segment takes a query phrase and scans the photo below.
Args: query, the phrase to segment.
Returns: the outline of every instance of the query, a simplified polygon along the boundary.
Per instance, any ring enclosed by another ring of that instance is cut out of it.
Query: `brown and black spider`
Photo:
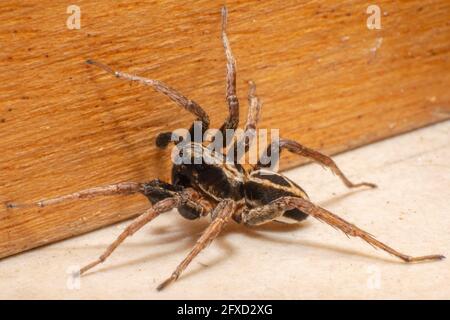
[[[236,156],[233,163],[226,162],[224,153],[213,152],[201,143],[191,142],[180,151],[185,158],[206,160],[208,156],[208,161],[174,164],[172,168],[172,183],[167,183],[156,179],[146,183],[126,182],[89,189],[51,199],[42,200],[28,205],[36,205],[42,207],[68,200],[81,199],[109,195],[142,193],[153,205],[133,221],[106,250],[98,259],[80,269],[81,275],[98,264],[104,262],[117,247],[128,237],[161,214],[175,208],[186,219],[195,219],[211,215],[211,222],[187,256],[177,267],[170,277],[157,287],[159,291],[177,279],[189,264],[210,242],[216,238],[227,223],[231,220],[248,225],[258,225],[273,221],[297,223],[311,216],[342,231],[348,236],[359,237],[373,246],[382,249],[406,262],[414,262],[443,259],[444,255],[433,255],[412,257],[399,252],[377,240],[368,233],[330,212],[310,202],[307,195],[302,188],[281,174],[271,171],[265,161],[260,161],[249,170],[240,165]],[[135,81],[147,85],[164,94],[180,106],[195,115],[201,123],[203,132],[209,127],[209,117],[199,105],[158,80],[148,79],[114,70],[107,66],[89,59],[87,63],[97,66],[121,79]],[[225,136],[225,131],[238,128],[239,104],[236,94],[236,71],[235,62],[226,33],[227,10],[222,8],[222,39],[227,60],[226,93],[229,115],[219,131]],[[370,183],[352,183],[337,166],[331,158],[291,140],[280,139],[271,143],[265,154],[275,150],[279,152],[284,149],[311,159],[327,167],[340,178],[347,187],[352,188],[363,186],[376,187]],[[243,131],[255,130],[260,114],[261,102],[255,95],[255,85],[250,81],[248,118]],[[157,147],[164,148],[171,142],[172,132],[158,134],[156,141]],[[239,142],[243,144],[248,152],[252,134]],[[9,208],[24,206],[10,203]],[[236,138],[233,148],[237,146]],[[194,130],[193,124],[189,132]]]

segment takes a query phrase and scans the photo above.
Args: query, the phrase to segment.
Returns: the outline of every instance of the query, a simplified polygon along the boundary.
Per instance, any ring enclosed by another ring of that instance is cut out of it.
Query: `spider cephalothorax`
[[[71,199],[79,199],[102,195],[142,193],[151,201],[152,207],[135,219],[98,259],[79,270],[81,274],[105,260],[122,242],[160,214],[176,208],[184,218],[195,219],[210,215],[211,222],[188,255],[179,265],[169,278],[157,288],[161,289],[179,277],[182,272],[202,249],[213,240],[230,220],[247,225],[255,225],[276,221],[292,223],[300,221],[311,216],[340,230],[349,236],[359,237],[373,246],[384,250],[407,262],[414,262],[443,259],[443,255],[435,255],[412,257],[401,253],[382,243],[366,232],[328,211],[310,202],[302,188],[281,174],[271,171],[269,165],[262,159],[248,170],[239,164],[238,156],[232,158],[232,162],[227,161],[227,152],[213,152],[200,143],[192,142],[181,149],[185,158],[198,158],[201,162],[179,163],[173,165],[171,183],[161,181],[157,179],[144,183],[126,182],[94,188],[55,198],[38,201],[29,205],[45,206]],[[95,65],[114,75],[118,78],[139,82],[154,88],[197,117],[205,131],[209,126],[209,118],[206,112],[196,103],[160,81],[144,78],[112,70],[109,66],[88,59],[87,63]],[[222,38],[227,61],[226,99],[230,114],[218,131],[223,134],[214,138],[224,137],[225,130],[234,130],[238,127],[239,113],[239,105],[236,93],[236,72],[235,63],[225,31],[227,11],[222,8]],[[372,183],[361,183],[355,184],[348,180],[331,158],[291,140],[280,139],[271,143],[266,152],[266,155],[275,150],[279,152],[285,149],[289,151],[311,159],[329,168],[350,188],[362,186],[375,187]],[[256,129],[261,107],[260,101],[255,95],[255,85],[250,81],[248,118],[243,132],[249,132]],[[166,148],[171,141],[172,132],[160,133],[156,140],[157,147]],[[232,146],[243,145],[246,152],[254,135],[250,134]],[[10,203],[9,208],[24,206]],[[194,132],[194,124],[188,132]]]

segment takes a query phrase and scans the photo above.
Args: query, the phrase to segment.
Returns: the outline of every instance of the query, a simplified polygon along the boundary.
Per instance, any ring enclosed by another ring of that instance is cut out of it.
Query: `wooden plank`
[[[81,30],[70,30],[66,27],[67,1],[42,0],[38,2],[1,2],[0,7],[0,68],[0,146],[2,153],[0,164],[0,201],[28,201],[58,195],[93,186],[128,180],[145,181],[156,177],[168,179],[169,153],[154,148],[154,139],[158,132],[188,126],[192,120],[191,116],[151,89],[117,80],[83,63],[86,58],[95,58],[121,70],[163,80],[203,105],[210,115],[213,127],[218,127],[227,114],[224,98],[225,61],[220,38],[220,3],[209,1],[166,1],[162,3],[133,1],[76,1],[81,9]],[[368,2],[342,1],[338,4],[316,1],[226,1],[230,12],[228,32],[238,66],[238,88],[242,106],[241,119],[245,119],[247,80],[254,79],[264,103],[261,128],[280,128],[283,136],[300,140],[305,144],[331,154],[352,148],[448,118],[450,109],[450,37],[450,3],[446,1],[429,1],[426,6],[417,0],[399,3],[377,1],[383,12],[381,30],[369,30],[366,26]],[[133,216],[148,205],[144,199],[137,197],[112,197],[66,204],[43,209],[11,210],[0,207],[0,258],[95,229]],[[291,155],[285,155],[282,168],[298,165],[303,160]]]

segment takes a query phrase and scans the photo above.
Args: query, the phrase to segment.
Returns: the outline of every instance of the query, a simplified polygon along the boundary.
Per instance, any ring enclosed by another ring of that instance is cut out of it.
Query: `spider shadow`
[[[134,265],[148,262],[177,253],[185,253],[180,257],[180,261],[186,256],[189,251],[193,247],[200,236],[209,223],[206,220],[193,222],[188,220],[180,219],[176,228],[163,226],[153,228],[147,231],[149,237],[154,238],[150,241],[124,244],[123,247],[149,247],[173,243],[180,244],[174,249],[173,247],[156,253],[148,254],[142,257],[115,264],[87,272],[86,276],[100,272],[110,271]],[[216,265],[233,253],[233,247],[226,241],[225,237],[219,237],[213,242],[217,245],[225,252],[218,257],[208,261],[208,266]],[[182,276],[187,277],[201,271],[205,265],[197,262],[202,268],[192,268]],[[223,236],[229,233],[231,228],[226,228],[222,233]],[[176,265],[172,266],[175,270]],[[104,249],[105,245],[100,247]],[[168,270],[171,272],[174,270]]]
[[[359,251],[345,248],[338,246],[305,240],[290,240],[276,237],[269,235],[264,231],[255,229],[250,231],[248,235],[253,238],[263,240],[270,242],[276,242],[282,244],[288,245],[292,245],[304,247],[311,247],[324,251],[338,253],[350,256],[359,257],[363,257],[379,261],[382,261],[394,264],[399,264],[395,261],[387,258],[377,256]]]
[[[208,261],[207,267],[216,266],[232,255],[235,248],[226,241],[227,235],[232,234],[242,234],[256,239],[290,245],[309,247],[330,252],[338,252],[345,255],[362,257],[397,264],[398,262],[385,258],[366,253],[356,250],[348,249],[337,246],[304,240],[290,240],[273,236],[273,233],[279,234],[283,232],[288,232],[297,231],[308,227],[311,220],[298,224],[270,223],[255,227],[246,227],[231,222],[222,232],[220,237],[214,240],[215,245],[219,246],[223,252],[220,256],[214,258]],[[194,222],[182,219],[177,222],[176,227],[168,226],[161,226],[155,227],[147,231],[152,240],[144,242],[124,244],[127,248],[144,246],[150,248],[156,245],[163,245],[169,243],[179,243],[179,246],[138,258],[97,269],[89,272],[86,276],[100,272],[111,271],[129,266],[146,262],[164,257],[171,254],[184,252],[184,255],[180,257],[180,262],[195,244],[197,240],[208,225],[208,221],[202,220]],[[322,206],[327,206],[351,196],[356,193],[364,191],[364,189],[359,190],[353,190],[325,201],[320,202]],[[194,275],[203,270],[204,264],[197,262],[198,266],[191,268],[183,274],[183,279]]]
[[[338,252],[346,255],[363,257],[380,261],[382,261],[394,264],[398,264],[398,262],[394,260],[355,250],[343,248],[342,247],[305,240],[290,240],[272,236],[271,233],[281,234],[279,232],[287,232],[300,229],[308,226],[311,222],[313,218],[309,217],[309,219],[299,224],[293,224],[271,223],[255,227],[245,228],[248,230],[247,235],[257,239],[289,245],[296,245],[313,247],[317,249],[334,252]],[[345,193],[339,195],[318,203],[322,207],[326,207],[339,202],[357,193],[366,191],[369,189],[361,188],[362,189],[349,190]],[[313,221],[317,223],[317,220]]]

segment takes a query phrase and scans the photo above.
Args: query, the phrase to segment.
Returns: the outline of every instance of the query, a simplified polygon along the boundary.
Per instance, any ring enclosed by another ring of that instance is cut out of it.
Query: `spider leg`
[[[158,202],[151,208],[147,210],[139,216],[118,236],[114,242],[110,244],[101,256],[96,260],[86,265],[80,269],[80,274],[84,273],[95,266],[105,261],[118,246],[128,237],[133,235],[137,231],[162,213],[170,210],[180,205],[181,201],[181,197],[175,196],[176,197],[167,198],[162,200]]]
[[[262,103],[259,98],[255,95],[256,87],[255,83],[253,81],[249,81],[249,85],[248,100],[249,107],[246,124],[243,131],[247,132],[251,130],[256,131],[257,124],[260,118],[261,108]],[[248,151],[249,146],[251,142],[254,137],[254,134],[245,140],[245,150]]]
[[[249,106],[246,123],[244,129],[244,133],[242,137],[238,140],[236,139],[233,145],[233,151],[232,156],[235,163],[238,163],[240,159],[243,155],[238,153],[238,148],[242,148],[243,145],[244,154],[248,152],[251,144],[256,135],[257,124],[260,118],[261,108],[261,102],[259,98],[255,95],[256,87],[255,83],[253,81],[249,81],[248,102]]]
[[[233,200],[223,200],[216,206],[211,214],[213,220],[198,240],[196,244],[186,257],[177,267],[170,277],[160,284],[157,288],[157,290],[161,290],[177,279],[194,258],[208,245],[217,237],[223,228],[230,219],[233,214],[235,210],[236,205]]]
[[[375,184],[366,182],[356,183],[351,182],[339,168],[333,160],[333,159],[317,151],[304,146],[299,143],[292,140],[284,139],[280,139],[279,142],[274,141],[271,146],[268,147],[266,153],[267,157],[270,157],[271,151],[274,146],[279,148],[281,154],[282,149],[286,149],[289,151],[311,159],[315,161],[324,166],[328,167],[333,173],[337,175],[348,188],[352,188],[366,186],[373,188],[377,188]],[[261,158],[255,167],[256,170],[262,167],[269,167],[271,163],[267,164],[262,164]]]
[[[172,197],[181,192],[190,200],[177,207],[178,211],[184,218],[192,220],[206,215],[213,209],[213,205],[198,192],[191,188],[187,188],[183,189],[181,186],[169,184],[158,179],[156,179],[147,183],[143,184],[142,192],[149,200],[153,204],[166,198]]]
[[[226,84],[226,101],[228,105],[229,110],[229,114],[227,118],[220,128],[220,131],[223,137],[223,146],[226,147],[226,143],[232,141],[227,141],[226,136],[226,130],[231,129],[235,130],[238,126],[239,120],[239,102],[236,93],[236,63],[232,53],[230,44],[226,33],[227,15],[227,10],[224,6],[221,11],[222,15],[222,40],[224,48],[227,61]]]
[[[331,226],[340,230],[349,236],[358,237],[365,241],[374,247],[379,248],[397,257],[406,262],[419,262],[429,260],[440,260],[446,258],[442,255],[432,255],[413,257],[402,253],[375,239],[372,235],[323,208],[316,205],[305,199],[297,197],[282,197],[263,207],[251,210],[244,214],[242,218],[244,223],[251,225],[261,224],[282,215],[284,211],[296,208],[305,213]]]
[[[92,198],[98,196],[106,196],[120,194],[132,194],[137,193],[142,191],[141,188],[143,184],[134,182],[121,182],[123,183],[113,184],[105,186],[96,187],[87,189],[58,197],[40,200],[36,202],[19,204],[13,203],[8,203],[5,205],[9,208],[24,208],[37,206],[40,207],[45,207],[49,205],[57,204],[65,201],[72,200],[85,199]]]
[[[194,101],[187,98],[179,92],[160,81],[146,78],[134,75],[119,71],[116,71],[104,64],[93,60],[87,60],[87,64],[92,64],[121,79],[138,82],[142,84],[150,86],[155,90],[165,95],[177,104],[197,117],[197,120],[202,122],[202,131],[205,132],[209,127],[209,118],[206,112],[202,108],[201,106]],[[170,141],[171,136],[171,132],[166,132],[159,135],[157,139],[157,145],[160,147],[166,147]],[[194,123],[190,129],[191,137],[193,133]]]

